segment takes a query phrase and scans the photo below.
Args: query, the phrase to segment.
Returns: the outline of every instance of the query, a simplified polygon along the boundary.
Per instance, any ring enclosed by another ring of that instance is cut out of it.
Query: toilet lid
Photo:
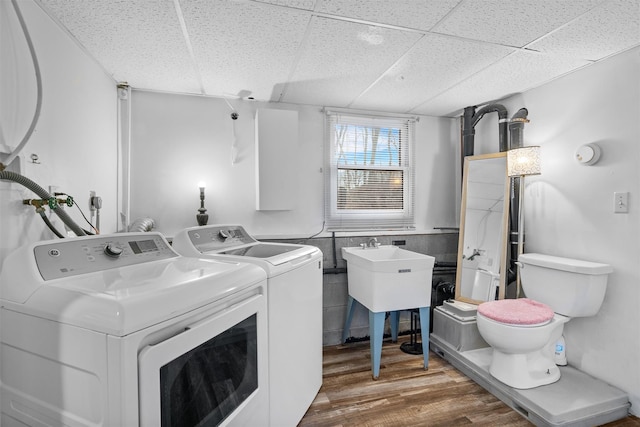
[[[507,299],[485,302],[478,306],[478,313],[490,319],[504,324],[528,326],[541,325],[547,323],[553,318],[554,314],[553,310],[548,306],[542,303],[526,298],[520,298],[516,299]]]

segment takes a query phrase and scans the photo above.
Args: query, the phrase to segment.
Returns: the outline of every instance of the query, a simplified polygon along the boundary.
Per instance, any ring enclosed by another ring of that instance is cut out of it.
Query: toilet
[[[477,312],[477,325],[480,335],[494,349],[489,371],[492,376],[511,387],[519,389],[528,389],[556,382],[560,377],[560,371],[554,360],[555,343],[562,335],[564,325],[573,317],[586,317],[595,315],[599,310],[604,299],[608,276],[613,270],[610,265],[540,254],[521,254],[518,261],[522,288],[527,298],[497,300],[479,304]]]

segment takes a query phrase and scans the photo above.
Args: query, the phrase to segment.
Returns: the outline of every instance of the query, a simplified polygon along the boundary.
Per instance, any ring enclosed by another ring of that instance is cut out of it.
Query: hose
[[[50,194],[36,183],[25,177],[14,172],[4,170],[0,172],[0,179],[12,181],[20,184],[37,194],[41,199],[51,199],[52,197]],[[64,223],[68,227],[78,236],[84,236],[86,234],[68,215],[60,205],[52,209]]]
[[[22,150],[30,138],[36,126],[40,115],[42,103],[42,81],[40,69],[33,45],[21,13],[16,0],[12,0],[12,4],[15,10],[19,22],[22,29],[31,55],[35,70],[37,90],[37,96],[36,107],[32,121],[26,133],[21,141],[9,156],[5,159],[4,163],[0,163],[0,171],[2,171],[12,163]]]
[[[38,210],[38,212],[43,220],[47,226],[57,237],[61,238],[65,238],[65,236],[60,233],[51,222],[46,215],[44,211],[45,210]]]
[[[138,218],[130,225],[128,231],[143,232],[147,232],[152,231],[155,226],[155,221],[151,218]]]

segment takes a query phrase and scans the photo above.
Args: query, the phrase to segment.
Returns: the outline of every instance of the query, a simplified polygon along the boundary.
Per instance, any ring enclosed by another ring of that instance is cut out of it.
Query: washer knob
[[[104,253],[108,256],[114,258],[118,258],[123,253],[123,249],[117,246],[111,244],[107,244],[104,249]]]

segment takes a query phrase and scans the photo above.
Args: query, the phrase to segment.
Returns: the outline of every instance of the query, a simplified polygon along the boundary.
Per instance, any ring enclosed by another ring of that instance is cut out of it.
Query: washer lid
[[[50,282],[38,288],[20,310],[60,322],[117,336],[124,336],[236,294],[266,279],[266,275],[262,269],[251,265],[181,257],[174,260],[166,260],[142,265],[104,271]]]
[[[266,283],[266,274],[262,268],[246,263],[182,257],[175,254],[169,258],[159,259],[146,258],[135,263],[119,258],[112,259],[109,269],[100,263],[98,270],[68,272],[68,276],[45,280],[37,269],[34,255],[39,247],[54,244],[62,253],[59,257],[54,255],[54,265],[59,259],[64,270],[66,265],[84,265],[72,255],[74,246],[91,243],[100,244],[106,237],[91,237],[39,243],[21,248],[7,257],[1,276],[1,304],[8,309],[116,336],[124,336],[153,325],[240,293],[255,285]],[[66,261],[62,256],[69,251]],[[128,236],[118,235],[119,240]],[[95,261],[84,260],[91,265]],[[128,257],[141,256],[133,253]],[[256,293],[265,291],[259,288]]]

